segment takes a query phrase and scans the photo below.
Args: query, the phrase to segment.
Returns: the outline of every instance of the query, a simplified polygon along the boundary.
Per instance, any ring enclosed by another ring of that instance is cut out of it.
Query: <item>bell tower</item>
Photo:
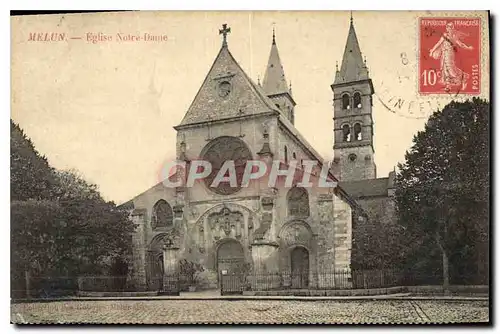
[[[334,170],[334,174],[342,181],[352,181],[376,178],[376,166],[374,160],[372,102],[374,91],[366,63],[362,56],[351,15],[349,31],[340,70],[336,64],[335,80],[331,87],[334,97]]]

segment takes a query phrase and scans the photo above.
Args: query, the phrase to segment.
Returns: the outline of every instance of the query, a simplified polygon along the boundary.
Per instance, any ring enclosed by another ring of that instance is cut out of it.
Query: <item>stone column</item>
[[[266,194],[261,199],[261,204],[262,212],[259,230],[264,230],[267,234],[267,240],[274,241],[276,240],[276,221],[277,217],[276,212],[277,190],[276,188],[272,188],[264,193]],[[264,234],[260,235],[255,236],[256,239],[263,238]]]
[[[132,250],[133,264],[132,262],[133,272],[132,278],[134,286],[137,291],[144,291],[147,289],[146,274],[146,258],[145,225],[144,227],[146,210],[144,209],[135,209],[131,215],[132,222],[136,225],[136,229],[132,236]]]
[[[278,225],[277,220],[279,219],[278,214],[277,206],[278,196],[278,189],[276,188],[271,188],[271,197],[273,201],[273,207],[272,205],[271,215],[270,220],[271,218],[271,225],[270,229],[269,238],[272,241],[276,241],[278,232],[277,229],[278,229]]]
[[[163,290],[160,294],[167,295],[179,295],[179,282],[178,259],[178,255],[179,247],[173,245],[172,241],[169,239],[167,239],[167,243],[163,246],[163,262],[164,266],[163,283]]]
[[[262,216],[260,225],[265,231],[269,230],[268,237],[271,240],[276,240],[276,228],[274,223],[273,223],[276,218],[276,200],[278,189],[274,187],[268,188],[268,179],[267,178],[259,180],[259,192],[263,193],[261,200]],[[269,133],[269,124],[265,123],[263,127],[263,145],[261,149],[257,154],[259,155],[261,161],[267,166],[267,170],[272,169],[274,153],[271,151]],[[255,237],[260,239],[260,236]]]
[[[173,216],[174,222],[174,226],[179,227],[183,226],[182,225],[184,208],[184,204],[175,204],[173,208],[174,218]]]
[[[333,225],[335,224],[333,205],[333,194],[320,194],[317,199],[319,224],[318,225],[317,246],[317,258],[316,262],[317,272],[317,283],[318,288],[334,288],[335,286],[334,276],[335,262],[335,233]]]

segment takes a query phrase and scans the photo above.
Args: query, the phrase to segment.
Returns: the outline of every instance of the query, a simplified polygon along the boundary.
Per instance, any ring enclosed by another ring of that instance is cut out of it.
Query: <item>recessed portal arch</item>
[[[291,249],[290,259],[291,271],[291,280],[292,288],[307,288],[309,285],[309,251],[305,247],[301,246],[297,246]]]
[[[242,244],[237,240],[228,238],[228,239],[221,240],[217,247],[216,254],[216,266],[218,274],[218,279],[220,284],[221,278],[221,274],[238,275],[243,275],[245,260],[244,252]]]

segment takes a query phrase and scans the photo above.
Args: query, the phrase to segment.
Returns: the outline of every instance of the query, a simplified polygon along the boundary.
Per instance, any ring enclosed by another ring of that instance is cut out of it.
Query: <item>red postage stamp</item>
[[[419,43],[419,94],[467,94],[476,95],[480,93],[481,75],[480,71],[481,65],[480,49],[481,43],[481,18],[458,18],[420,18],[419,23],[420,38]]]

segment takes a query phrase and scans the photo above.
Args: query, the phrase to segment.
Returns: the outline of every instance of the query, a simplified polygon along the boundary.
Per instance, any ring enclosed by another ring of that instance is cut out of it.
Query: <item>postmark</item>
[[[418,88],[419,94],[425,95],[430,94],[459,94],[478,95],[481,91],[481,19],[456,17],[436,18],[422,17],[419,21],[419,63]]]

